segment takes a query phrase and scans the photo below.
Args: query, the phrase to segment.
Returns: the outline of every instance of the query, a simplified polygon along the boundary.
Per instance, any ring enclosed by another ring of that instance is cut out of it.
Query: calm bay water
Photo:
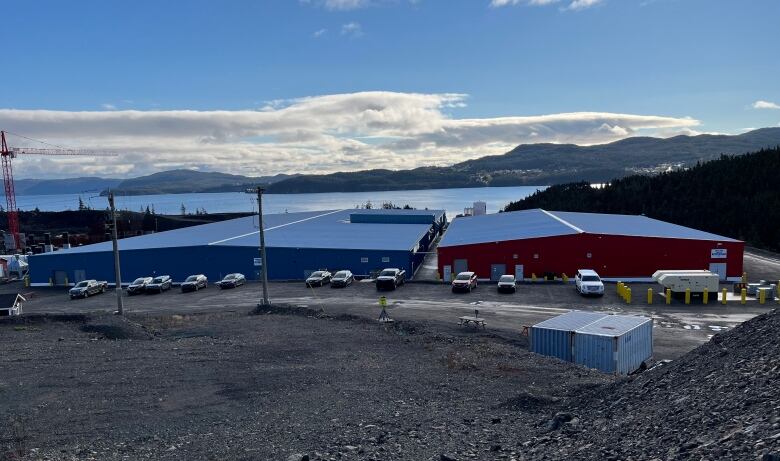
[[[496,187],[449,189],[386,191],[339,193],[277,194],[264,195],[264,213],[276,213],[351,208],[370,202],[376,207],[388,201],[398,206],[409,205],[416,208],[444,209],[450,219],[477,200],[486,202],[488,214],[497,212],[510,202],[526,197],[544,186],[525,186],[521,187]],[[210,213],[221,212],[247,212],[256,211],[255,195],[244,193],[196,193],[192,194],[172,194],[117,197],[117,206],[122,209],[138,211],[152,206],[158,214],[180,214],[183,205],[188,213],[194,213],[198,208]],[[79,197],[93,209],[105,209],[108,205],[106,198],[87,194],[63,194],[55,195],[17,196],[17,208],[23,210],[60,211],[78,209]]]

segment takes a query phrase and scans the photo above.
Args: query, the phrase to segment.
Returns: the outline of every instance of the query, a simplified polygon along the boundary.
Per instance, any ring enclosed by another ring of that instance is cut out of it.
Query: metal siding
[[[576,310],[548,319],[533,326],[535,327],[571,331],[573,331],[588,325],[607,316],[608,314],[595,312],[581,311],[576,311]]]
[[[581,333],[578,331],[574,333],[573,345],[574,353],[574,362],[580,365],[599,370],[606,373],[614,373],[616,367],[614,353],[614,337]]]
[[[525,277],[530,277],[531,273],[541,274],[547,271],[572,276],[579,268],[595,269],[602,277],[615,278],[628,278],[649,277],[658,269],[708,269],[710,262],[727,262],[728,277],[742,276],[744,242],[716,242],[712,241],[585,234],[551,237],[517,240],[438,248],[438,262],[440,271],[446,265],[452,265],[455,259],[469,259],[469,268],[481,276],[489,274],[491,264],[504,263],[509,267],[523,264]],[[724,248],[728,250],[727,260],[711,260],[712,248]]]
[[[621,316],[606,316],[605,318],[577,330],[574,335],[574,362],[607,373],[626,375],[638,369],[642,363],[652,357],[653,350],[652,339],[652,319],[643,317]],[[604,334],[603,325],[615,326],[615,334]]]
[[[531,351],[543,355],[554,357],[566,361],[572,362],[572,344],[571,340],[572,332],[563,330],[533,326],[530,331],[531,339]]]
[[[440,243],[439,247],[447,247],[483,243],[577,234],[575,230],[551,217],[539,209],[456,218],[452,221]]]

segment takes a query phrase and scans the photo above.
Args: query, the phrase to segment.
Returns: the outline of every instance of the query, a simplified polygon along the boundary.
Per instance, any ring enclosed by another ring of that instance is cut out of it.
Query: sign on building
[[[716,249],[712,249],[711,252],[711,258],[714,259],[723,259],[727,258],[727,249],[725,248],[718,248]]]

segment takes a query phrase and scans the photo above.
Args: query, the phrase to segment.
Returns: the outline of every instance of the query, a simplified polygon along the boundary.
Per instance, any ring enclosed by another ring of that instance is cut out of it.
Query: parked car
[[[465,292],[470,292],[477,287],[477,275],[473,272],[460,272],[455,278],[452,282],[452,292],[456,292],[460,291]]]
[[[127,288],[127,292],[129,296],[145,292],[146,286],[153,281],[153,277],[141,277],[134,280]]]
[[[604,286],[599,276],[595,271],[588,269],[579,269],[575,276],[575,288],[581,295],[586,296],[591,295],[600,296],[604,296]]]
[[[146,293],[161,293],[166,290],[170,289],[172,285],[172,281],[171,276],[166,275],[156,277],[148,284],[145,289]]]
[[[514,275],[503,275],[499,278],[497,286],[498,292],[503,293],[516,293],[516,280]]]
[[[405,270],[396,268],[388,268],[381,271],[379,275],[376,279],[376,286],[377,290],[393,290],[405,283]]]
[[[216,285],[223,289],[230,288],[234,288],[244,284],[246,280],[244,275],[240,273],[232,273],[227,275],[220,281],[216,282]]]
[[[208,283],[207,277],[201,273],[196,275],[192,275],[186,278],[184,282],[182,282],[181,287],[181,292],[187,292],[196,291],[202,288],[206,288]]]
[[[69,290],[69,295],[71,299],[80,298],[86,298],[92,295],[105,292],[107,285],[107,281],[88,280],[84,280],[77,283],[74,287]]]
[[[329,271],[324,270],[320,270],[311,273],[305,282],[307,287],[320,286],[321,288],[325,284],[330,283],[332,275]]]
[[[334,274],[331,280],[331,288],[345,287],[349,285],[354,281],[354,277],[350,270],[341,270]]]

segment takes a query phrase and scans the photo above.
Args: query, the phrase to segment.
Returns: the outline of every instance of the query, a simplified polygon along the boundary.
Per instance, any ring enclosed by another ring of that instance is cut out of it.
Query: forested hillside
[[[555,185],[519,201],[508,204],[504,211],[538,208],[551,210],[632,214],[639,214],[743,240],[751,245],[780,252],[780,147],[741,156],[724,156],[717,160],[697,165],[687,170],[651,176],[635,175],[615,180],[603,189],[597,189],[584,182]]]

